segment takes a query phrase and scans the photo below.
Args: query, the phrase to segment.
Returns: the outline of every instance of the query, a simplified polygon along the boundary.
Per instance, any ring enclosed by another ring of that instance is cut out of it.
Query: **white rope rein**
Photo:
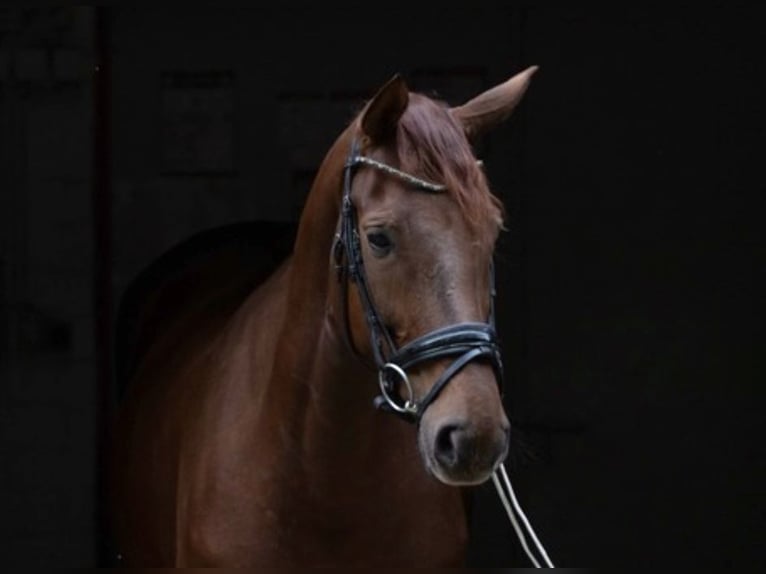
[[[493,473],[492,479],[499,496],[522,547],[536,569],[544,567],[555,568],[546,551],[543,547],[520,506],[516,497],[505,468],[502,463],[498,470]],[[541,566],[540,562],[531,551],[528,544],[524,533],[519,522],[519,518],[536,548],[545,566]]]

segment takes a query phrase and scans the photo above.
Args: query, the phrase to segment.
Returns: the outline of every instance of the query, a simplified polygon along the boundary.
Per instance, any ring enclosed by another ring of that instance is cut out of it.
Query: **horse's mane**
[[[460,125],[450,112],[446,103],[411,92],[408,106],[398,123],[397,151],[403,169],[421,176],[428,180],[444,184],[459,204],[469,222],[475,229],[488,232],[477,236],[493,236],[497,227],[502,225],[504,212],[500,201],[491,193],[485,176],[477,161]]]

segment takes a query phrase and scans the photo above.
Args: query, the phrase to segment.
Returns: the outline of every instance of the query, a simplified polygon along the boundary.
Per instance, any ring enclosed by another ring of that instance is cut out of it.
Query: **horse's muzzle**
[[[497,467],[506,457],[509,445],[510,428],[507,423],[499,424],[491,428],[480,428],[467,421],[452,420],[438,423],[428,437],[424,437],[427,442],[427,463],[434,476],[444,483],[454,485],[468,485],[481,483],[488,479]]]

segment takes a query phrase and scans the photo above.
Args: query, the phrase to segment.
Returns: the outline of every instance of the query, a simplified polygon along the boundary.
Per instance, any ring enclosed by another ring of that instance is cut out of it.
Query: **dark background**
[[[397,70],[416,88],[456,104],[534,63],[542,66],[521,106],[509,123],[489,136],[479,149],[495,189],[509,210],[508,230],[498,247],[499,319],[509,371],[507,404],[517,426],[511,473],[524,508],[556,564],[569,567],[676,564],[689,566],[764,565],[763,357],[766,351],[763,322],[764,218],[766,214],[766,49],[761,15],[735,2],[652,9],[637,3],[611,8],[553,7],[520,1],[497,8],[430,9],[389,5],[368,17],[356,10],[278,8],[161,10],[149,8],[0,8],[0,557],[5,564],[73,566],[105,565],[108,546],[100,494],[101,443],[118,395],[114,372],[114,324],[123,295],[147,264],[195,233],[241,222],[295,223],[314,171],[328,146],[365,99]],[[479,489],[471,561],[478,565],[526,565],[490,487]]]

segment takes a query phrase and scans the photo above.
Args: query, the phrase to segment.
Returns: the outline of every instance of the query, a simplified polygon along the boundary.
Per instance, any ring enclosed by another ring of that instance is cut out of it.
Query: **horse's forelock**
[[[461,127],[449,112],[447,105],[418,94],[411,94],[409,106],[399,121],[397,142],[398,154],[403,169],[421,176],[428,180],[444,184],[457,201],[471,226],[476,230],[494,230],[502,224],[503,216],[502,204],[490,191],[484,174]],[[491,238],[495,234],[486,234]]]

